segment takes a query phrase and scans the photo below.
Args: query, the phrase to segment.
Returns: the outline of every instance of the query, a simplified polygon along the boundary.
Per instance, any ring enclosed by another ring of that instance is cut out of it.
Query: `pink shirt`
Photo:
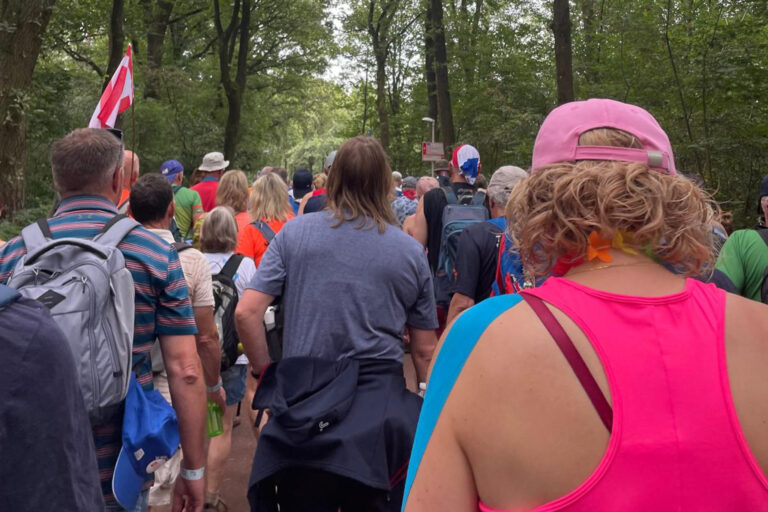
[[[689,278],[683,293],[652,298],[618,295],[591,289],[564,278],[551,278],[542,287],[529,291],[566,313],[585,333],[601,360],[609,382],[613,406],[613,428],[606,454],[592,475],[580,486],[567,495],[533,510],[538,512],[549,511],[588,512],[617,511],[627,512],[674,511],[692,512],[713,511],[768,511],[768,483],[746,443],[736,415],[728,380],[724,342],[725,291]],[[480,511],[495,512],[481,503]]]

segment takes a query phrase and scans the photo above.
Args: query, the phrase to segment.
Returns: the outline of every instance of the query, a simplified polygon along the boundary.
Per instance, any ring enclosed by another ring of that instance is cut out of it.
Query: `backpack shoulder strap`
[[[193,247],[193,246],[185,242],[173,242],[171,245],[176,249],[177,253],[180,253],[188,249],[194,248]]]
[[[449,205],[454,205],[458,204],[458,199],[452,187],[440,187],[444,195],[446,200]]]
[[[39,219],[38,221],[23,228],[21,235],[25,245],[28,254],[36,252],[36,250],[44,246],[52,237],[51,231],[48,223],[46,219]]]
[[[122,214],[118,214],[109,220],[104,226],[98,235],[93,239],[103,245],[111,247],[116,247],[130,231],[139,226],[138,222]]]
[[[504,252],[506,248],[506,234],[502,231],[496,234],[497,264],[496,263],[495,281],[498,288],[500,294],[504,294],[504,279],[501,271],[502,259]]]
[[[252,222],[252,224],[262,235],[266,240],[269,245],[276,235],[274,231],[268,224],[260,220]]]
[[[486,198],[486,193],[481,191],[475,191],[473,195],[472,205],[477,206],[483,206]]]
[[[768,244],[768,228],[764,228],[766,229],[760,229],[756,230],[766,244],[767,246]]]
[[[14,289],[4,285],[0,284],[0,308],[4,307],[14,302],[21,296],[19,292]]]
[[[233,280],[236,273],[244,257],[240,254],[233,254],[227,261],[223,267],[218,274],[224,276],[228,277],[229,279]]]
[[[554,340],[576,376],[597,412],[601,420],[609,432],[611,432],[613,415],[611,407],[589,369],[568,335],[541,298],[528,293],[523,293],[523,298],[533,310]]]

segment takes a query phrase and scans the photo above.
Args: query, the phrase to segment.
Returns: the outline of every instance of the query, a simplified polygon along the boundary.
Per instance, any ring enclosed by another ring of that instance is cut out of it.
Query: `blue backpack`
[[[512,240],[506,233],[506,219],[502,217],[488,220],[488,222],[501,229],[496,238],[497,260],[495,277],[492,287],[491,296],[495,296],[507,294],[518,293],[523,289],[524,280],[522,264],[517,253],[510,250],[513,246]]]
[[[447,308],[450,302],[457,278],[455,267],[459,237],[465,228],[471,225],[488,220],[489,214],[484,202],[486,196],[484,192],[476,192],[470,189],[460,191],[460,198],[451,187],[443,187],[442,190],[445,196],[447,204],[442,213],[442,229],[438,265],[435,271],[434,283],[436,303],[441,306]]]

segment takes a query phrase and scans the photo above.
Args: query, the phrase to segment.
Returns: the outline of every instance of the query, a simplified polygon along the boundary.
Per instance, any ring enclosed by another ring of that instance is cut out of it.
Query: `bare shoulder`
[[[739,339],[756,344],[768,350],[768,346],[764,343],[768,336],[768,305],[733,294],[727,292],[726,305],[726,314],[725,327],[727,339]]]

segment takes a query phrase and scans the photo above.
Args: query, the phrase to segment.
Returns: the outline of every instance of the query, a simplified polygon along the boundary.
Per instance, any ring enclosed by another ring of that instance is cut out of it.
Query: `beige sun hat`
[[[224,159],[224,155],[220,152],[210,152],[205,155],[203,159],[202,163],[198,168],[199,171],[207,172],[211,172],[226,169],[230,162]]]

